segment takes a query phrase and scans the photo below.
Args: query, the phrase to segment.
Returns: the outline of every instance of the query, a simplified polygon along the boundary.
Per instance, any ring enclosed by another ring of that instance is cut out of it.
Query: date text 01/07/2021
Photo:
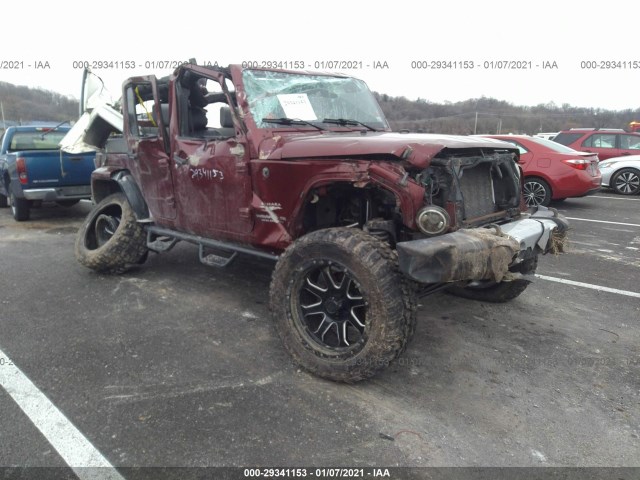
[[[308,477],[317,478],[344,478],[348,479],[357,478],[391,478],[391,471],[387,468],[247,468],[243,470],[243,478],[304,478]]]

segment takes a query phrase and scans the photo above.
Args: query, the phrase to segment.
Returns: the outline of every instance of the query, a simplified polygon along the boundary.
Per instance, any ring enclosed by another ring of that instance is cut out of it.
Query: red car
[[[553,141],[577,150],[597,154],[600,161],[615,157],[640,154],[640,133],[626,132],[620,129],[573,128],[569,130],[564,130],[560,132],[554,137]]]
[[[524,135],[486,135],[486,137],[497,139],[511,143],[520,149],[520,164],[524,172],[524,192],[525,200],[528,206],[547,205],[553,200],[560,201],[570,197],[580,197],[594,193],[600,189],[601,175],[598,165],[598,154],[577,151],[553,141]]]

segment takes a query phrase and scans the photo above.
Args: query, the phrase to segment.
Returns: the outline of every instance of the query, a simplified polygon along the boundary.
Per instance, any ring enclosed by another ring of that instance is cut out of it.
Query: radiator
[[[465,213],[464,220],[466,221],[496,212],[497,208],[495,202],[491,171],[492,163],[482,163],[472,168],[464,169],[460,181],[460,189],[463,196]]]

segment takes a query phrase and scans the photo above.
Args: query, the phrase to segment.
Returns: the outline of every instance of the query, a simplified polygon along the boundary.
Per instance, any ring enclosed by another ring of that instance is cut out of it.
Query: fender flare
[[[141,191],[137,183],[130,172],[122,170],[115,173],[111,178],[117,183],[127,199],[138,220],[144,220],[149,218],[149,210]]]
[[[148,208],[140,189],[131,173],[127,170],[118,170],[114,171],[107,168],[98,168],[92,173],[91,183],[93,202],[96,204],[109,195],[118,192],[124,193],[136,217],[139,221],[148,220],[150,215]]]

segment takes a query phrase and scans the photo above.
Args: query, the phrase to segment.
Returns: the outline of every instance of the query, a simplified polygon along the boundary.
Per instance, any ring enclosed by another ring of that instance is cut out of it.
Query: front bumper
[[[28,200],[37,200],[50,202],[66,200],[70,200],[91,199],[91,185],[81,185],[79,186],[59,187],[47,188],[27,189],[23,190],[24,198]]]
[[[611,187],[610,182],[613,175],[617,170],[618,169],[612,168],[601,168],[601,186],[606,187]]]
[[[493,224],[485,228],[462,229],[455,232],[435,237],[397,243],[400,270],[414,280],[426,284],[481,280],[501,281],[509,271],[509,268],[527,258],[531,258],[540,253],[544,254],[550,251],[562,251],[566,240],[568,222],[554,210],[539,206],[534,214],[526,214],[524,218],[500,225]]]

